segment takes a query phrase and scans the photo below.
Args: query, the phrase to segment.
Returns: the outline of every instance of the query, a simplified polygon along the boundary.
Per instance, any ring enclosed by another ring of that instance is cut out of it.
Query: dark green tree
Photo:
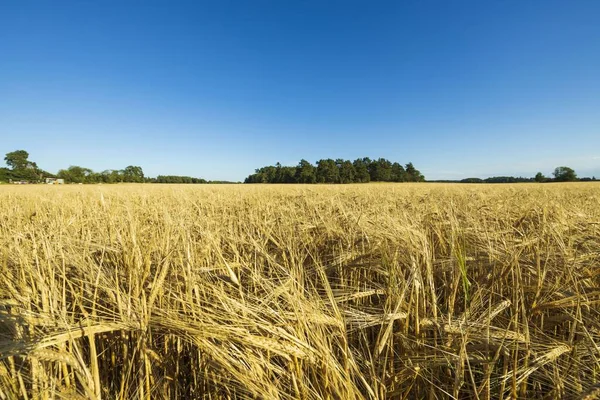
[[[29,160],[29,153],[24,150],[18,150],[7,153],[4,159],[6,164],[11,168],[7,179],[31,181],[35,182],[41,180],[44,172],[39,169],[36,163]]]
[[[279,161],[275,165],[275,174],[272,182],[268,182],[271,183],[282,183],[283,178],[282,173],[282,167]]]
[[[255,170],[255,173],[246,178],[245,183],[276,183],[277,173],[277,166],[267,166]]]
[[[348,160],[343,160],[339,159],[335,162],[339,170],[339,179],[340,183],[352,183],[356,182],[356,173],[353,164]]]
[[[296,167],[284,166],[280,168],[279,175],[279,179],[278,183],[285,183],[289,184],[293,183],[297,183],[296,176],[295,178],[296,172]]]
[[[553,173],[555,181],[560,182],[564,182],[575,181],[577,180],[577,176],[574,170],[568,167],[564,166],[556,167]]]
[[[484,183],[484,180],[480,178],[476,178],[472,177],[473,178],[467,178],[460,180],[460,183]]]
[[[535,182],[541,183],[546,181],[546,177],[540,172],[538,172],[535,176],[534,181],[535,179]]]
[[[355,172],[355,181],[361,183],[365,183],[370,181],[370,176],[369,172],[368,167],[371,162],[371,160],[367,158],[359,159],[354,160],[353,164]]]
[[[384,158],[379,158],[379,159],[370,163],[369,168],[370,177],[371,181],[387,182],[392,181],[392,163],[388,160]]]
[[[296,168],[295,176],[296,182],[301,183],[316,183],[316,169],[311,163],[306,160],[302,159]]]
[[[395,182],[405,182],[407,178],[406,176],[406,172],[403,166],[397,162],[392,163],[391,172],[391,180]]]
[[[378,175],[379,177],[378,170],[378,166],[379,168],[377,161],[373,160],[372,162],[371,159],[367,165],[368,171],[369,171],[370,181],[378,181]]]
[[[7,168],[0,168],[0,182],[7,182],[11,179],[11,171]]]
[[[127,182],[141,183],[144,182],[144,174],[142,168],[139,166],[131,166],[131,165],[126,167],[123,171],[124,181]]]
[[[29,154],[26,150],[17,150],[12,152],[7,153],[4,159],[7,165],[13,170],[24,170],[31,166],[31,162],[28,160]]]
[[[424,180],[424,176],[416,169],[412,163],[413,162],[409,162],[405,167],[406,172],[407,176],[407,180],[411,182],[423,182]]]
[[[90,183],[88,178],[93,172],[91,169],[78,166],[71,166],[65,170],[63,169],[58,171],[57,177],[63,179],[67,182],[74,183]]]
[[[339,183],[339,171],[337,165],[333,159],[322,159],[317,162],[316,178],[318,183]]]
[[[124,182],[124,175],[122,170],[106,170],[102,172],[102,174],[107,183],[117,183]]]

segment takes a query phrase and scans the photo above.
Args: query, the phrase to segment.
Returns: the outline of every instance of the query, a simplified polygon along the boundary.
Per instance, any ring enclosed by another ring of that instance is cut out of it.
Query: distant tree
[[[277,167],[272,166],[268,166],[263,169],[264,181],[264,182],[271,183],[276,183],[277,181],[278,176]]]
[[[316,170],[314,166],[309,162],[303,159],[302,159],[296,168],[295,176],[296,182],[301,183],[316,183]]]
[[[392,176],[392,162],[384,158],[379,158],[377,161],[378,166],[377,170],[378,176],[378,181],[387,182],[393,181]]]
[[[199,179],[204,182],[196,182],[198,183],[217,184],[239,184],[242,182],[236,181],[216,180],[206,181],[202,180],[204,179]]]
[[[117,183],[124,182],[124,172],[121,170],[107,170],[103,172],[103,174],[108,181],[107,183]]]
[[[465,178],[460,181],[460,183],[484,183],[484,180],[479,178]]]
[[[7,168],[0,168],[0,182],[8,182],[11,178],[10,170]]]
[[[380,176],[378,169],[379,169],[379,165],[377,161],[375,160],[371,160],[367,165],[367,166],[369,173],[370,181],[379,181],[379,174]]]
[[[263,176],[263,182],[268,183],[276,183],[277,181],[277,167],[275,166],[267,166],[262,169],[261,173]]]
[[[4,159],[7,165],[13,170],[24,170],[29,167],[30,167],[31,163],[28,159],[29,155],[28,151],[22,150],[17,150],[12,152],[7,153]]]
[[[556,167],[553,173],[555,181],[560,182],[576,181],[577,180],[577,176],[574,170],[568,167],[564,166]]]
[[[278,161],[275,165],[275,172],[274,177],[273,177],[271,182],[268,183],[282,183],[283,178],[282,175],[282,165]]]
[[[245,183],[276,183],[277,179],[277,166],[267,166],[255,170],[255,173],[246,178]]]
[[[31,181],[37,182],[43,178],[44,171],[40,170],[35,162],[28,160],[29,154],[26,150],[17,150],[12,152],[7,153],[4,159],[7,165],[11,168],[8,174],[8,179]]]
[[[89,183],[89,177],[93,172],[91,169],[78,166],[71,166],[67,169],[59,170],[57,177],[63,179],[67,182],[74,183]]]
[[[279,174],[278,183],[286,183],[290,184],[293,183],[297,183],[296,176],[295,178],[296,172],[296,167],[284,166],[280,168]]]
[[[406,173],[408,176],[408,181],[413,182],[422,182],[426,179],[424,177],[420,172],[420,171],[416,169],[412,163],[413,162],[409,162],[405,167]]]
[[[493,177],[489,177],[484,180],[484,182],[489,183],[518,183],[531,182],[535,179],[533,178],[518,177],[508,176],[497,176]]]
[[[407,176],[407,181],[409,181],[411,182],[415,180],[416,170],[412,162],[408,162],[410,163],[406,164],[405,169]]]
[[[32,166],[24,169],[20,169],[10,170],[10,179],[21,181],[36,182],[40,180],[41,178],[39,171],[37,170],[37,166],[33,165]]]
[[[339,171],[337,165],[333,159],[322,159],[317,162],[316,178],[318,183],[339,183]]]
[[[369,165],[369,172],[371,181],[377,181],[381,182],[392,181],[392,163],[388,160],[384,158],[379,158],[378,160],[372,161]]]
[[[397,162],[392,163],[391,174],[391,180],[395,182],[405,182],[407,179],[406,172],[403,166]]]
[[[535,176],[534,180],[539,183],[545,182],[546,181],[546,177],[540,172],[538,172]]]
[[[255,173],[256,174],[252,174],[245,178],[244,183],[260,183],[258,175]],[[158,176],[157,179],[157,183],[163,183],[158,181]]]
[[[203,179],[185,176],[175,176],[171,175],[167,176],[160,175],[156,177],[158,178],[150,179],[150,182],[157,183],[180,184],[184,183],[187,184],[200,184],[207,183],[207,181]]]
[[[131,165],[126,167],[123,171],[124,181],[127,182],[141,183],[144,182],[144,174],[142,168],[139,166],[131,166]]]
[[[361,183],[365,183],[370,181],[370,176],[369,172],[368,167],[371,162],[371,160],[367,158],[361,159],[359,158],[354,161],[353,164],[355,172],[355,181]]]
[[[354,167],[352,163],[348,160],[343,160],[339,159],[335,162],[339,170],[339,179],[340,183],[354,183],[356,180],[356,175]]]
[[[98,174],[100,175],[99,180],[99,181],[103,183],[116,183],[116,181],[112,178],[114,178],[113,171],[111,170],[105,170]]]

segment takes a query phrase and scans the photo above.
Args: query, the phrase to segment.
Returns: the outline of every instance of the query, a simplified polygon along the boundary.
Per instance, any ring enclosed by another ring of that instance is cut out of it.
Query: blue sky
[[[321,158],[383,157],[403,163],[411,161],[430,179],[453,179],[473,176],[550,174],[555,166],[570,165],[582,176],[600,175],[600,2],[595,1],[265,1],[12,1],[0,0],[0,153],[24,148],[41,167],[53,172],[73,164],[100,170],[140,164],[147,175],[176,174],[241,181],[257,167],[278,162],[293,166],[302,158],[314,162]]]

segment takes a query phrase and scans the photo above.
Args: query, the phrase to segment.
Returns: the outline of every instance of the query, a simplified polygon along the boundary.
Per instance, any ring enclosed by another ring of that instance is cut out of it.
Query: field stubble
[[[258,399],[511,398],[600,398],[600,313],[600,185],[590,184],[499,185],[385,184],[334,186],[142,186],[0,187],[0,398],[254,398]]]

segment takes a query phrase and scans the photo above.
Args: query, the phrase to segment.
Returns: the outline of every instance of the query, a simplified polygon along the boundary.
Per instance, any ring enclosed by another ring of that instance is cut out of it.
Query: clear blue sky
[[[582,176],[600,175],[600,1],[322,1],[92,1],[0,0],[0,154],[24,148],[43,169],[55,172],[72,164],[100,170],[140,164],[147,175],[176,174],[241,181],[257,167],[278,162],[294,166],[300,159],[382,157],[403,163],[411,161],[430,179],[462,178],[472,176],[550,174],[555,166],[571,166]]]

